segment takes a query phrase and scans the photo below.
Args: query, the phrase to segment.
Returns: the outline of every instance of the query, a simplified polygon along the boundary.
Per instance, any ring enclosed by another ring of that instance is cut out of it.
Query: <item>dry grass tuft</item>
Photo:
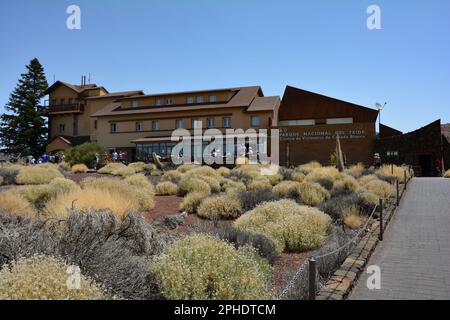
[[[201,203],[205,198],[209,196],[209,193],[197,192],[191,192],[186,195],[183,199],[182,203],[180,205],[180,210],[185,211],[188,213],[192,214],[197,212],[197,210]]]
[[[180,182],[178,186],[178,194],[182,196],[192,192],[200,192],[208,194],[211,193],[211,188],[206,182],[201,179],[197,178],[190,178],[184,177]]]
[[[34,217],[36,213],[34,209],[30,203],[21,193],[16,190],[10,190],[4,191],[0,193],[0,213],[19,214],[23,214],[29,217]]]
[[[228,195],[209,197],[203,200],[197,210],[197,215],[203,218],[212,219],[233,219],[239,217],[242,213],[242,207],[238,197],[234,194],[226,194]]]
[[[343,209],[343,220],[346,226],[352,229],[359,229],[362,225],[364,221],[362,215],[361,215],[358,207],[357,206],[353,206],[348,208]]]
[[[68,286],[70,280],[68,272],[69,265],[65,264],[61,259],[49,256],[37,255],[27,258],[23,257],[0,269],[0,300],[100,300],[107,299],[102,288],[96,285],[94,281],[82,275],[80,276],[79,288],[75,289]]]
[[[396,193],[395,187],[389,183],[384,181],[378,180],[373,180],[364,185],[365,189],[381,198],[385,199],[389,199],[394,197]]]
[[[299,201],[304,204],[310,206],[316,206],[324,202],[330,198],[330,193],[318,183],[313,183],[303,182],[297,186],[297,192],[299,196]]]
[[[54,179],[59,177],[64,178],[60,171],[52,167],[48,167],[41,165],[43,166],[34,166],[22,167],[19,172],[15,179],[17,184],[22,185],[27,185],[31,184],[33,185],[42,184],[46,184],[50,183]]]
[[[305,206],[298,205],[295,201],[289,200],[282,200],[275,202],[269,202],[261,204],[251,211],[241,216],[234,224],[236,228],[263,234],[275,241],[278,253],[285,250],[295,252],[308,250],[317,248],[323,245],[326,239],[328,229],[331,222],[330,217],[317,209]]]
[[[448,170],[444,173],[443,177],[448,178],[450,178],[450,170]]]
[[[161,182],[156,185],[156,193],[160,195],[176,195],[177,193],[177,189],[178,189],[177,185],[169,181],[164,181],[162,182]]]
[[[229,300],[268,299],[273,297],[269,285],[271,268],[266,259],[259,257],[255,249],[247,247],[236,250],[232,245],[208,235],[195,234],[176,241],[168,247],[166,251],[152,266],[152,270],[155,274],[159,286],[164,296],[169,299],[210,300],[210,299]]]
[[[88,167],[84,164],[77,164],[73,165],[71,169],[73,173],[78,174],[82,173],[86,173],[88,171]]]

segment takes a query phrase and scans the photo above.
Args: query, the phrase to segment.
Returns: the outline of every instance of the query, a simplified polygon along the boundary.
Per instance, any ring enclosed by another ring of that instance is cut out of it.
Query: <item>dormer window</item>
[[[193,104],[194,102],[194,97],[187,97],[187,104]]]
[[[139,101],[134,100],[133,102],[132,100],[132,108],[138,108],[140,105]]]
[[[199,103],[204,103],[204,97],[203,96],[199,96],[197,97],[196,98],[196,102]]]
[[[217,101],[217,97],[214,95],[213,95],[209,97],[209,101],[212,103],[218,102]]]
[[[156,102],[156,106],[162,106],[163,102],[163,100],[161,99],[157,99]]]
[[[173,103],[173,99],[171,98],[167,98],[166,101],[167,106],[168,105],[172,105]]]

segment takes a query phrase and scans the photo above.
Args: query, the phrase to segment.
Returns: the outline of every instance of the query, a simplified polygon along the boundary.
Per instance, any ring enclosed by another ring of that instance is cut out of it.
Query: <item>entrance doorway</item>
[[[422,176],[425,177],[430,177],[434,176],[433,159],[432,155],[426,154],[424,155],[419,155],[419,164],[421,168]]]

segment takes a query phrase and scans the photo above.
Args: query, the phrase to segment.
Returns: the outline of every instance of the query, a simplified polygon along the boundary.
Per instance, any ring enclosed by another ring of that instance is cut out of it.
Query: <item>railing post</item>
[[[406,190],[407,184],[407,178],[406,169],[404,172],[404,190]]]
[[[316,261],[314,257],[311,257],[309,260],[309,300],[315,300],[316,296],[316,287],[317,289],[316,282]]]
[[[397,178],[396,180],[396,204],[397,208],[399,206],[400,198],[399,186],[399,182]]]
[[[379,240],[382,241],[383,241],[383,201],[381,198],[379,201],[379,208],[380,218],[379,223],[380,227],[379,234]]]

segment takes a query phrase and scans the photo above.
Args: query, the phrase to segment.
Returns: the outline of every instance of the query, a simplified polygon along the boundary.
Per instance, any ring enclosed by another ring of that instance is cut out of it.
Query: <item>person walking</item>
[[[380,153],[375,153],[374,155],[373,162],[373,166],[377,169],[381,167],[381,158],[379,154]]]

